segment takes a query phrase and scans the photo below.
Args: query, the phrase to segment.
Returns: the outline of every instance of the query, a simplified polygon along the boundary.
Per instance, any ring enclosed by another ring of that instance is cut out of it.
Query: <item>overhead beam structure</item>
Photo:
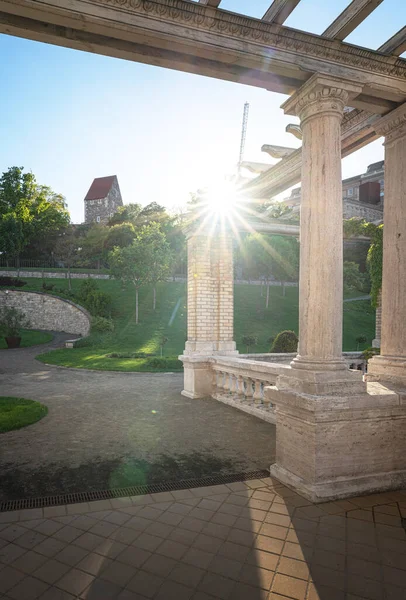
[[[378,49],[378,51],[386,54],[390,54],[395,56],[399,56],[406,51],[406,26],[401,29],[393,36]]]
[[[262,20],[269,23],[274,23],[282,25],[300,2],[300,0],[273,0],[272,4],[263,16]]]
[[[333,22],[325,31],[322,35],[326,37],[339,40],[343,40],[363,21],[384,1],[382,0],[353,0],[347,7]]]
[[[127,0],[55,0],[0,0],[0,32],[63,46],[245,84],[290,95],[316,72],[358,81],[363,87],[362,109],[372,99],[371,110],[375,110],[377,101],[383,100],[383,109],[387,111],[387,101],[399,104],[406,100],[406,61],[402,59],[286,27],[211,7],[200,3],[181,0],[155,0],[151,2]],[[351,105],[357,107],[356,97]]]
[[[221,0],[198,0],[200,4],[206,5],[214,8],[218,8],[221,2]]]

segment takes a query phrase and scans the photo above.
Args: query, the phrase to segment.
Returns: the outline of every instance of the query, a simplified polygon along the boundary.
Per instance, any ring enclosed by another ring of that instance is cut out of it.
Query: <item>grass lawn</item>
[[[52,335],[46,332],[40,331],[22,330],[21,337],[21,342],[20,347],[28,347],[43,344],[48,342],[52,340]],[[6,349],[7,345],[4,337],[0,337],[0,349]]]
[[[157,286],[157,310],[152,311],[153,289],[148,287],[140,290],[140,323],[135,325],[135,293],[131,285],[123,290],[119,281],[109,280],[98,281],[100,289],[111,294],[113,298],[113,318],[115,322],[115,332],[107,334],[93,334],[79,343],[78,348],[57,350],[38,357],[45,362],[73,367],[126,371],[147,370],[145,359],[117,358],[107,358],[106,355],[113,352],[126,353],[140,352],[160,355],[159,341],[162,336],[168,337],[168,341],[164,348],[164,357],[174,357],[183,352],[186,339],[186,283],[163,283]],[[237,284],[235,288],[235,338],[238,350],[242,353],[247,352],[241,340],[244,335],[256,335],[259,343],[250,350],[255,353],[268,352],[270,347],[268,339],[284,329],[298,330],[298,288],[288,286],[284,297],[280,287],[271,287],[269,308],[265,310],[265,291],[259,286]],[[368,341],[360,349],[370,346],[375,334],[375,312],[368,300],[344,303],[344,328],[343,349],[347,351],[356,350],[356,337],[364,334]],[[26,279],[27,283],[23,290],[41,290],[42,280]],[[51,280],[57,288],[67,288],[67,281],[63,279]],[[72,287],[74,291],[81,285],[81,280],[72,280]],[[173,370],[173,368],[152,370]]]
[[[22,398],[6,397],[0,397],[0,433],[3,433],[21,428],[32,424],[40,420],[46,415],[48,411],[47,407],[38,402]]]

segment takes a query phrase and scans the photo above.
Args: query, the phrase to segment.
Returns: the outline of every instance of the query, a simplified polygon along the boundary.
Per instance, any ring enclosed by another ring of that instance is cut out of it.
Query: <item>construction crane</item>
[[[247,128],[249,111],[249,103],[245,101],[243,113],[242,128],[241,135],[240,148],[238,166],[238,175],[240,176],[241,169],[241,165],[243,160],[245,144]]]

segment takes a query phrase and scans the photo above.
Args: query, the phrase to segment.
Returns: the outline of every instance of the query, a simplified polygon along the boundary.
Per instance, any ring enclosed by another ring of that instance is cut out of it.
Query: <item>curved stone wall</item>
[[[0,307],[8,306],[17,308],[23,312],[31,322],[31,329],[42,330],[59,331],[84,336],[89,335],[91,316],[84,308],[68,300],[55,296],[39,292],[29,292],[13,290],[2,290],[0,293]]]

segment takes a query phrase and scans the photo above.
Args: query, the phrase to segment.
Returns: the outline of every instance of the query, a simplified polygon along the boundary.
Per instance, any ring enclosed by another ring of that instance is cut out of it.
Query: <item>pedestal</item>
[[[378,383],[370,383],[368,387],[368,393],[348,396],[316,396],[270,387],[265,390],[268,399],[275,405],[276,423],[276,462],[270,468],[270,474],[313,502],[322,502],[362,494],[406,487],[406,397]]]

